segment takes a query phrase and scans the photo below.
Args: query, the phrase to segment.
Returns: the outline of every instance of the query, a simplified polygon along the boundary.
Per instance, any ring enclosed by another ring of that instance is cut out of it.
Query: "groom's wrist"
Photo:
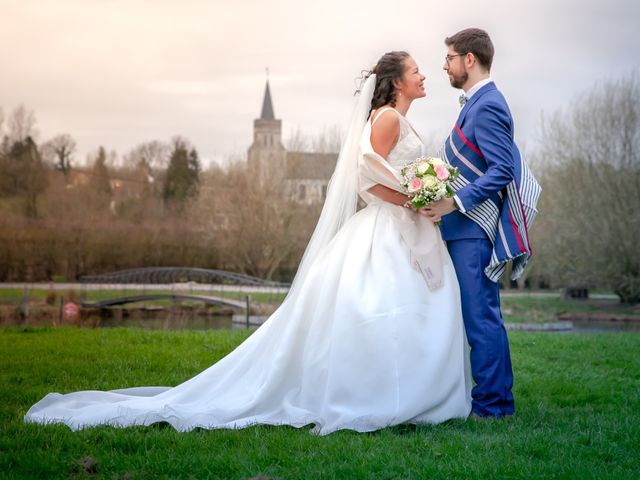
[[[452,196],[454,209],[459,211],[463,213],[465,212],[464,207],[462,203],[457,195]]]

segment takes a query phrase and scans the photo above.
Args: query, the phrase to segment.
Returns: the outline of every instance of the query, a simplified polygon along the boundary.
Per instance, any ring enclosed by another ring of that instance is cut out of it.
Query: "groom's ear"
[[[486,70],[486,69],[478,59],[474,53],[470,52],[465,55],[465,61],[469,61],[469,68],[475,67],[480,69],[481,70]]]

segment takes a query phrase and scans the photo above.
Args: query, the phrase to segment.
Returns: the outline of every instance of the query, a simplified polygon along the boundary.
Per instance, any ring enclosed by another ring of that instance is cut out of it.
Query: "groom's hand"
[[[442,218],[439,216],[434,215],[428,211],[427,211],[426,207],[424,207],[420,209],[419,208],[418,213],[424,216],[431,221],[435,223],[435,222],[439,222]]]
[[[440,221],[442,216],[446,215],[456,210],[454,199],[450,197],[446,197],[438,201],[429,204],[422,209],[420,213],[424,215],[432,221],[435,222]]]

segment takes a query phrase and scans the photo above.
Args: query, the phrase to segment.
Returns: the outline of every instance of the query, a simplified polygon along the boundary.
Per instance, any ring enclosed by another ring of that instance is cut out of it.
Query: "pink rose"
[[[418,191],[422,188],[423,184],[421,179],[417,177],[414,177],[411,181],[408,189],[410,193],[413,193]]]
[[[449,172],[445,165],[436,165],[435,168],[436,177],[441,181],[447,180],[449,177]]]

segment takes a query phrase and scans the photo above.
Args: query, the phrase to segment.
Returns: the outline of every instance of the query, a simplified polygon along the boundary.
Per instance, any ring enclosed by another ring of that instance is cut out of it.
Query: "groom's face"
[[[455,51],[453,46],[449,46],[447,51],[446,60],[442,68],[447,72],[451,86],[460,89],[468,81],[468,74],[464,62],[465,56]]]

